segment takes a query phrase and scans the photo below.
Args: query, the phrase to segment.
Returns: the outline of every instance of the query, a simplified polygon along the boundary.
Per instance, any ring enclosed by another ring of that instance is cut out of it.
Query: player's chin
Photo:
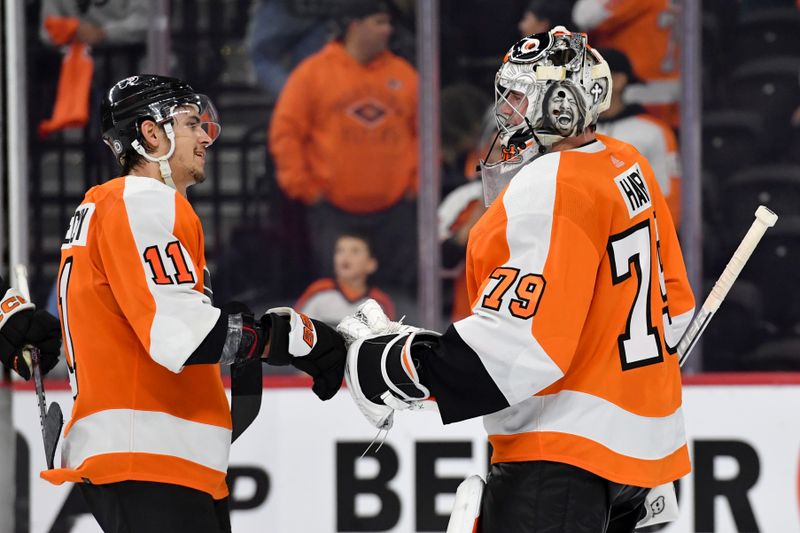
[[[200,169],[194,169],[192,172],[192,177],[195,184],[199,184],[204,182],[205,180],[206,182],[206,176],[204,171],[201,167]]]

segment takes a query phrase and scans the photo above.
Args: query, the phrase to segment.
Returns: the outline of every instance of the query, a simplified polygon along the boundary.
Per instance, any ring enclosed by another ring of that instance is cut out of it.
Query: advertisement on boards
[[[365,421],[345,390],[323,404],[307,389],[284,379],[282,387],[264,389],[261,411],[254,423],[232,447],[228,481],[231,492],[232,526],[234,532],[305,533],[372,532],[412,533],[445,531],[457,484],[473,473],[485,475],[490,451],[481,420],[472,420],[443,427],[435,411],[400,413],[385,439]],[[800,405],[800,384],[713,384],[689,385],[684,388],[684,408],[694,473],[679,481],[678,496],[681,512],[679,521],[653,529],[664,533],[715,532],[777,532],[800,531],[800,500],[798,496],[800,432],[796,406]],[[13,420],[17,430],[16,533],[100,533],[75,486],[53,486],[38,477],[45,465],[35,392],[24,386],[14,391]],[[47,400],[60,403],[68,420],[72,401],[70,391],[50,389]]]

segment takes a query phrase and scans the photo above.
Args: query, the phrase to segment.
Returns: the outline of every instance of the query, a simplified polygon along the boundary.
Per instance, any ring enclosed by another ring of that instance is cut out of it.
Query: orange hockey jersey
[[[63,244],[58,284],[60,316],[75,400],[71,419],[65,428],[60,469],[42,472],[42,478],[57,484],[67,481],[103,484],[127,480],[155,481],[186,486],[209,493],[215,500],[228,495],[225,481],[231,438],[231,418],[218,364],[183,365],[218,320],[220,313],[204,292],[205,271],[204,238],[201,223],[188,201],[174,190],[152,178],[129,176],[118,178],[89,190],[73,217]]]
[[[648,111],[674,127],[678,125],[678,102],[680,94],[679,43],[678,22],[679,14],[673,0],[578,0],[573,9],[573,19],[580,30],[588,32],[593,46],[603,48],[613,48],[625,52],[635,72],[646,84],[630,87],[626,94],[627,101],[645,105]]]
[[[544,460],[572,464],[618,483],[653,487],[681,477],[691,471],[681,408],[681,381],[676,346],[693,313],[694,303],[671,215],[648,163],[634,147],[600,134],[596,140],[580,148],[546,154],[523,167],[470,232],[467,253],[467,281],[474,314],[454,324],[442,338],[445,356],[452,368],[426,368],[445,423],[473,415],[482,408],[485,426],[494,449],[493,463]],[[459,403],[482,402],[490,407],[469,409],[455,403],[445,390],[464,386]],[[470,379],[452,379],[456,365],[472,367]]]

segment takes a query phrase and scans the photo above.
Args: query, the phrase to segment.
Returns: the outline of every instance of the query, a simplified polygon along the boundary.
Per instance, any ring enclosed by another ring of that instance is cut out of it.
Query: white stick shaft
[[[764,206],[759,206],[755,214],[756,218],[709,294],[701,308],[688,327],[678,346],[679,360],[682,367],[701,335],[733,285],[767,229],[773,226],[777,219],[777,215]]]
[[[30,302],[30,296],[29,287],[27,279],[27,270],[25,265],[20,264],[15,266],[15,273],[17,285],[17,288],[23,297]]]

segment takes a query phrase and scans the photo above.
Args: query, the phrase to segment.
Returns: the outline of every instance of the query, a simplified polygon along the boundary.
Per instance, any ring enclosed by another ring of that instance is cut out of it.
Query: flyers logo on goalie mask
[[[502,147],[502,152],[501,161],[506,162],[518,162],[522,160],[521,158],[520,151],[516,144],[511,143],[508,147]]]
[[[548,33],[542,33],[521,39],[513,45],[507,57],[510,61],[518,63],[531,63],[539,60],[552,45],[553,41],[553,37]]]

